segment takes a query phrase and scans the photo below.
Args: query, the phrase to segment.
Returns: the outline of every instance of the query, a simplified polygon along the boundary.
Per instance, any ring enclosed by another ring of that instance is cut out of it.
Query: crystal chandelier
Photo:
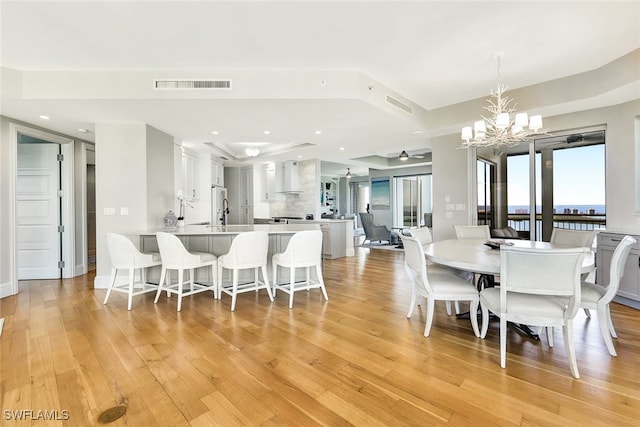
[[[462,128],[461,137],[464,147],[495,147],[516,145],[527,140],[532,136],[539,134],[542,127],[542,115],[534,115],[529,118],[527,113],[516,113],[517,104],[503,93],[507,89],[501,82],[500,69],[502,54],[496,54],[498,65],[497,69],[498,83],[495,93],[491,90],[491,98],[487,99],[488,105],[483,108],[489,112],[489,117],[481,116],[482,120],[475,121],[473,128],[469,126]]]

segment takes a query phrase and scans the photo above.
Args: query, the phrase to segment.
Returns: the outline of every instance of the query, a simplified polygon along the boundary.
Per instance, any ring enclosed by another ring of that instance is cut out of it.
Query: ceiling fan
[[[428,157],[432,154],[429,152],[420,153],[412,154],[407,153],[406,150],[402,150],[402,151],[398,157],[399,160],[404,161],[405,161],[409,159],[423,159]]]
[[[603,129],[598,131],[578,132],[566,135],[556,136],[547,139],[546,138],[539,141],[543,143],[545,148],[553,148],[570,145],[577,146],[588,145],[602,143],[605,141],[605,133]]]

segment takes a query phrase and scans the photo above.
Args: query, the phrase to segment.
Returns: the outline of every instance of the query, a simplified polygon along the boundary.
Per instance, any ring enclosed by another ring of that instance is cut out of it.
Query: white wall
[[[163,227],[162,220],[167,211],[174,207],[174,138],[145,124],[119,124],[96,124],[96,230],[97,270],[95,284],[95,288],[106,287],[111,265],[105,242],[107,232],[114,232],[124,234],[133,234],[150,229]],[[114,209],[114,215],[105,215],[105,210]],[[123,208],[129,210],[127,215],[120,214]]]

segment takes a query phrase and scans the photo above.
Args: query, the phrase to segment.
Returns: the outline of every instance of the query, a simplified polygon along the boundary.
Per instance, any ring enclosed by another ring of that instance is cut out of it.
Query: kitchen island
[[[143,252],[159,252],[155,233],[159,231],[169,232],[178,236],[188,250],[211,253],[217,256],[226,254],[229,250],[234,236],[244,232],[257,231],[266,231],[269,235],[268,264],[270,270],[271,256],[275,253],[283,252],[286,248],[291,236],[299,231],[310,230],[320,230],[319,224],[304,223],[306,224],[266,224],[213,226],[205,225],[189,225],[172,230],[161,229],[149,230],[138,233],[140,248]],[[196,272],[196,281],[210,281],[208,269]],[[148,275],[150,281],[159,277],[160,269],[155,267]],[[249,275],[249,271],[244,274]]]

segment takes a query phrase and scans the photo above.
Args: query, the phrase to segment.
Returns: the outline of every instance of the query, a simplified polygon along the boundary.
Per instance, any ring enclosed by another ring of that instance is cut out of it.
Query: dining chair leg
[[[563,331],[565,346],[569,360],[571,372],[574,378],[580,378],[576,358],[575,351],[573,343],[573,323],[571,319],[567,321],[563,327]]]
[[[482,326],[480,336],[483,340],[485,338],[488,330],[489,318],[489,312],[487,308],[484,305],[480,304],[481,308],[482,316]]]
[[[415,287],[415,285],[412,285],[411,290],[411,295],[410,306],[406,317],[409,318],[411,317],[416,306],[417,294]]]
[[[316,272],[317,280],[319,281],[321,290],[323,295],[325,299],[325,301],[328,301],[328,296],[325,285],[322,272],[321,267],[318,263],[318,265],[316,265]]]
[[[181,311],[181,306],[183,293],[184,281],[184,270],[179,268],[178,273],[178,293],[177,312]]]
[[[456,315],[460,313],[460,308],[459,301],[455,301],[454,304],[455,313]]]
[[[276,286],[277,282],[277,272],[278,268],[277,264],[274,259],[272,262],[272,278],[273,276],[272,287],[273,294],[274,298],[276,296],[277,288]]]
[[[160,281],[159,279],[158,287],[154,301],[154,303],[157,303],[160,295],[162,291],[162,287],[164,286],[164,282],[166,278],[166,270],[163,266],[161,272]]]
[[[237,293],[238,287],[238,271],[237,269],[233,269],[232,286],[232,296],[231,311],[234,311],[236,303],[237,297],[238,291]]]
[[[608,304],[606,305],[606,309],[608,324],[609,330],[612,337],[617,339],[618,337],[617,335],[612,321],[610,309],[610,305]]]
[[[261,268],[263,278],[264,282],[270,301],[273,303],[274,299],[269,282],[266,265],[262,265]]]
[[[131,310],[132,306],[132,301],[134,289],[135,275],[135,269],[131,268],[129,270],[128,278],[129,282],[128,297],[128,310]]]
[[[112,290],[115,285],[115,282],[117,274],[117,270],[114,266],[111,270],[109,285],[103,304],[106,304],[110,296]]]
[[[211,268],[211,272],[213,284],[213,298],[215,299],[219,299],[218,295],[219,291],[219,284],[217,276],[217,269],[215,264],[212,264]]]
[[[295,268],[291,267],[288,269],[290,270],[289,285],[289,308],[291,309],[293,305],[295,281]]]
[[[477,298],[470,301],[470,318],[474,334],[476,337],[480,337],[480,332],[479,332],[477,315],[478,309],[479,299]]]
[[[547,339],[548,341],[549,347],[553,347],[554,345],[553,331],[553,327],[549,326],[547,327],[546,328]]]
[[[446,312],[448,316],[451,316],[452,312],[451,307],[451,301],[447,300],[446,302],[445,300],[446,308]],[[410,317],[409,315],[408,317]]]
[[[435,300],[431,297],[429,297],[427,303],[427,310],[425,327],[424,334],[425,337],[429,337],[430,331],[432,325],[435,308]]]
[[[500,366],[504,369],[506,366],[506,355],[507,333],[507,322],[502,316],[500,319]]]
[[[586,317],[590,319],[591,318],[591,314],[589,309],[587,308],[585,308],[583,309],[586,316]]]
[[[606,311],[606,307],[598,306],[598,321],[601,333],[607,348],[611,356],[617,357],[617,353],[614,346],[610,332],[610,329],[608,323],[609,319]]]

